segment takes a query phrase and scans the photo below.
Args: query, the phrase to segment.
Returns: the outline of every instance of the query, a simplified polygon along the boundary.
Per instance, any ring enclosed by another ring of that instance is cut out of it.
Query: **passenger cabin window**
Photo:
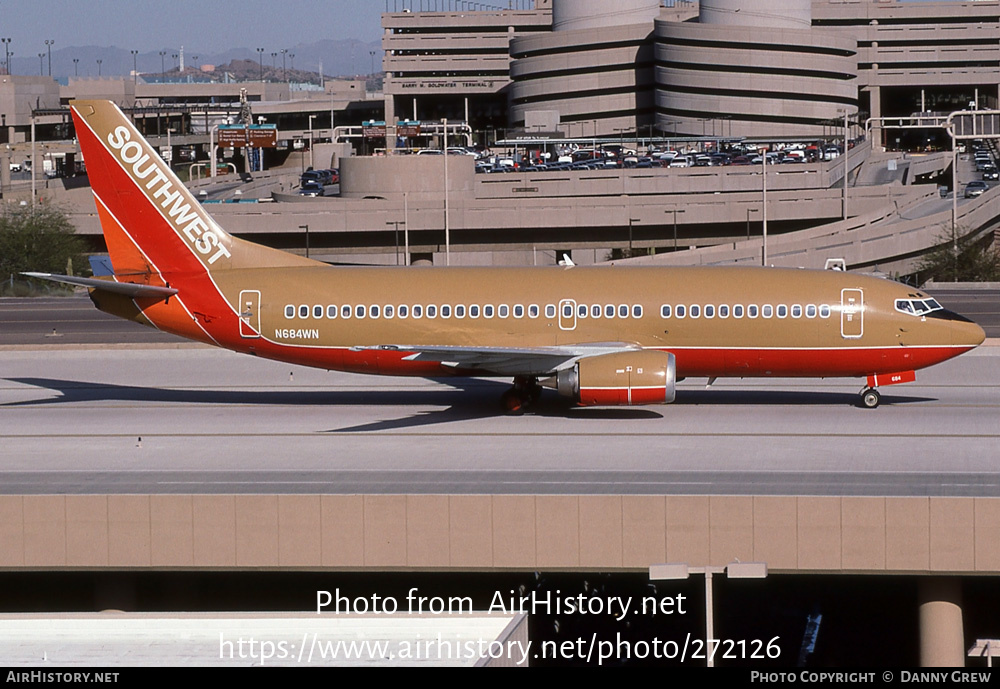
[[[665,304],[661,306],[661,318],[671,318],[671,306]]]
[[[309,307],[306,305],[300,305],[299,310],[299,318],[308,318],[309,312]]]
[[[683,305],[677,305],[675,312],[677,318],[684,318],[686,315],[686,307]]]
[[[528,313],[530,318],[537,318],[539,315],[539,306],[533,304],[528,306]]]
[[[619,305],[618,314],[620,318],[627,318],[629,314],[629,309],[628,305]]]
[[[423,307],[420,305],[413,305],[412,310],[412,318],[418,319],[422,317],[423,313]]]
[[[513,307],[513,313],[516,318],[524,318],[524,306],[519,304]]]
[[[591,317],[596,318],[601,318],[601,306],[597,304],[592,305],[590,310],[591,314]]]
[[[705,318],[713,318],[715,314],[715,309],[714,305],[705,305],[704,310],[704,314]]]
[[[285,310],[285,317],[290,319],[294,317],[295,313],[295,309],[294,305],[286,305]]]
[[[363,305],[357,305],[355,308],[355,314],[356,318],[365,318],[366,314],[366,307]]]
[[[378,318],[380,314],[380,306],[376,305],[372,305],[369,312],[371,318]]]
[[[573,318],[573,306],[569,303],[564,303],[563,306],[563,317],[568,318]]]
[[[400,305],[398,309],[398,314],[399,318],[406,318],[409,313],[409,307],[406,305]]]
[[[328,305],[327,310],[327,316],[329,319],[333,319],[337,318],[338,312],[338,307],[335,305]]]
[[[641,305],[633,305],[632,310],[632,314],[633,318],[641,318],[643,310]]]
[[[718,314],[720,318],[729,318],[729,305],[720,305],[718,309]]]
[[[437,315],[437,305],[427,305],[425,313],[427,318],[435,318]]]
[[[486,318],[492,318],[494,315],[494,305],[484,305],[483,310],[483,316]]]
[[[744,315],[744,305],[733,305],[733,314],[734,318],[742,318]]]
[[[318,319],[323,317],[324,310],[323,306],[319,305],[314,305],[313,310],[313,317]]]
[[[823,318],[829,318],[831,314],[831,308],[828,304],[824,304],[820,306],[820,316]]]
[[[689,314],[691,318],[696,318],[700,317],[701,310],[699,305],[691,305],[689,309]]]
[[[817,309],[816,305],[810,304],[806,306],[806,314],[808,318],[815,318],[817,314]]]
[[[750,318],[757,318],[759,314],[759,310],[757,305],[749,305],[747,308],[747,316]]]
[[[615,309],[614,305],[605,305],[605,318],[614,318],[615,314]]]
[[[507,318],[509,315],[509,306],[505,304],[501,304],[503,305],[498,306],[497,313],[500,318]]]
[[[389,319],[393,318],[394,314],[394,305],[386,305],[384,308],[384,317]]]
[[[441,305],[440,310],[440,314],[442,318],[451,318],[451,305]]]
[[[556,309],[555,305],[549,304],[545,308],[545,316],[548,318],[554,318],[556,315]]]
[[[786,318],[788,313],[787,305],[779,304],[777,307],[777,316],[780,318]]]
[[[589,311],[587,305],[580,304],[577,309],[577,313],[579,318],[586,318]]]
[[[352,315],[352,311],[351,306],[347,305],[342,305],[341,310],[341,317],[345,319],[349,319]]]
[[[480,315],[480,309],[479,305],[471,305],[469,308],[469,314],[471,318],[478,318]]]
[[[793,318],[801,318],[802,314],[802,306],[797,304],[792,306],[791,311]]]
[[[761,312],[764,318],[771,318],[773,315],[773,309],[772,305],[768,304],[762,307]]]
[[[466,309],[465,305],[455,305],[455,318],[465,318]]]

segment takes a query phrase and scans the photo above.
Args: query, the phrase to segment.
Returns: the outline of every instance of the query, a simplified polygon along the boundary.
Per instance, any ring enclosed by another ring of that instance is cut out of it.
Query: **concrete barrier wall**
[[[0,569],[12,570],[103,568],[122,569],[367,569],[484,570],[525,569],[642,570],[654,563],[685,562],[694,565],[724,565],[733,561],[763,561],[776,572],[929,573],[1000,574],[1000,499],[995,498],[534,495],[0,495]]]

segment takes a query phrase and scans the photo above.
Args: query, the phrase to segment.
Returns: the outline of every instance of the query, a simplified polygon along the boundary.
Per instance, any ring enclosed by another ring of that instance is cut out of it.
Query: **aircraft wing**
[[[102,290],[122,294],[131,297],[158,297],[165,298],[177,294],[177,289],[158,286],[108,280],[35,272],[25,272],[21,274],[31,277]]]
[[[523,375],[530,376],[547,375],[570,367],[582,358],[642,349],[638,344],[619,342],[605,342],[519,348],[471,346],[383,345],[375,347],[359,347],[354,349],[394,350],[414,353],[404,358],[409,361],[434,361],[453,368],[475,370],[497,375]]]

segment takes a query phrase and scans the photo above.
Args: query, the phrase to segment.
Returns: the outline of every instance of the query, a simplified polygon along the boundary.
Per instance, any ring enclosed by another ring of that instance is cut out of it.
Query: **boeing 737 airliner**
[[[340,268],[241,240],[225,232],[194,198],[118,108],[107,101],[73,101],[71,108],[113,268],[113,277],[88,279],[44,274],[34,275],[88,287],[98,309],[189,338],[250,354],[320,368],[392,375],[513,377],[514,384],[502,401],[514,411],[534,402],[545,385],[583,405],[629,405],[673,402],[676,381],[684,377],[855,377],[867,380],[859,404],[877,407],[879,386],[915,380],[915,371],[971,350],[985,339],[981,327],[945,309],[922,291],[890,281],[846,272],[765,268],[556,267],[538,268]]]

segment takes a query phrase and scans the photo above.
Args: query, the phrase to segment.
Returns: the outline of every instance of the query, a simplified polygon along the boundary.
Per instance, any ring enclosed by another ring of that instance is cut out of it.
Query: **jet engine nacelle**
[[[573,398],[582,406],[642,405],[672,403],[675,398],[676,370],[674,354],[655,350],[639,350],[639,351],[602,355],[582,359],[571,369],[559,372],[555,378],[545,382],[556,388],[561,395]]]

